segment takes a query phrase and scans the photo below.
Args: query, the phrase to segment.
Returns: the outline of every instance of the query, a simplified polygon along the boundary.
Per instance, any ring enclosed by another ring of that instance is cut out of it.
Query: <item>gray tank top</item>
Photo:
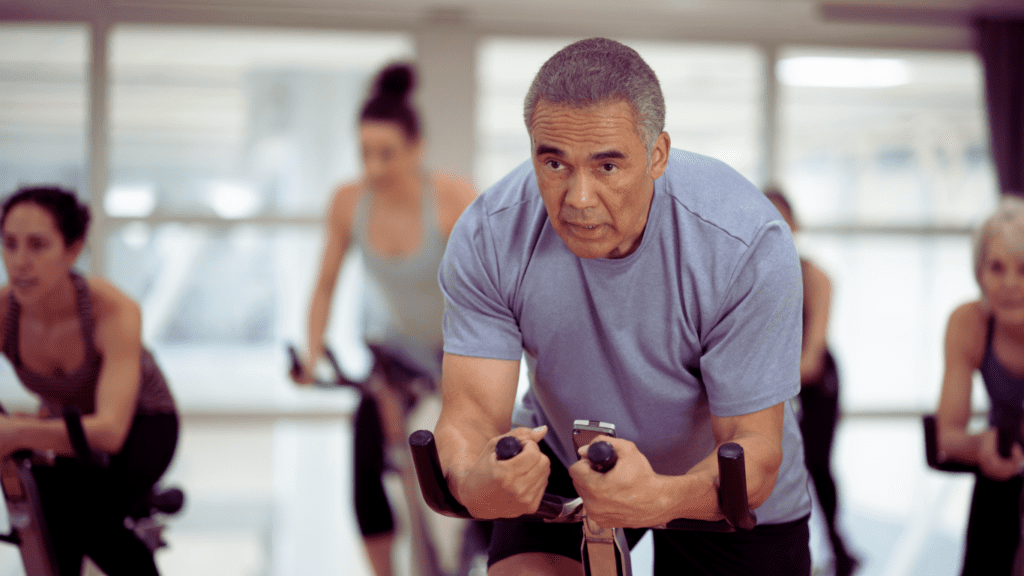
[[[438,284],[438,270],[448,242],[440,229],[433,188],[428,175],[423,175],[421,193],[421,236],[416,250],[408,255],[396,257],[382,255],[369,243],[368,222],[372,197],[368,191],[363,192],[355,209],[351,240],[362,250],[368,280],[363,332],[364,339],[369,343],[384,347],[391,353],[418,368],[428,375],[439,376],[441,351],[443,345],[442,322],[444,311],[444,300]]]
[[[71,277],[76,291],[77,306],[84,342],[85,356],[81,365],[69,374],[55,375],[44,375],[31,371],[21,362],[19,348],[20,305],[12,295],[8,300],[7,316],[4,328],[3,353],[9,358],[19,379],[28,390],[38,395],[51,414],[60,415],[64,406],[78,405],[84,415],[95,412],[95,394],[103,359],[94,342],[95,322],[87,280],[72,271]],[[141,383],[136,410],[136,414],[160,414],[176,412],[175,402],[164,377],[150,352],[143,348],[140,361]]]

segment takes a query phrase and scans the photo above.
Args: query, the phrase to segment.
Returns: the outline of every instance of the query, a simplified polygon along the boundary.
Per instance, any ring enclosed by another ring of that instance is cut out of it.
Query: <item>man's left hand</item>
[[[569,472],[575,487],[585,505],[588,517],[603,528],[624,527],[648,527],[663,524],[672,518],[663,517],[668,509],[666,498],[666,477],[656,474],[646,457],[639,451],[635,444],[627,440],[598,436],[593,442],[605,441],[611,444],[616,452],[618,459],[611,471],[603,473],[592,470],[586,456],[589,445],[582,447],[579,454],[582,459],[570,467]]]

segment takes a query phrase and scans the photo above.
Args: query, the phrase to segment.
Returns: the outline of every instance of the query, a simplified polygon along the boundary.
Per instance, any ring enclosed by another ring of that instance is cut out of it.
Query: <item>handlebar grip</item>
[[[102,467],[107,465],[108,461],[107,455],[92,449],[89,445],[81,419],[82,415],[80,408],[76,405],[66,405],[63,410],[63,416],[71,445],[79,462],[85,465]]]
[[[497,460],[508,460],[519,454],[522,450],[522,444],[518,439],[512,436],[506,436],[498,440],[495,448]]]
[[[936,415],[928,414],[921,417],[923,422],[926,457],[926,461],[931,468],[944,472],[963,473],[979,473],[979,466],[952,461],[940,461],[939,456],[937,422]],[[997,427],[997,448],[1000,455],[1004,458],[1009,458],[1013,444],[1016,440],[1015,429],[1006,427]]]
[[[719,503],[727,522],[735,528],[743,530],[752,530],[756,524],[756,517],[749,507],[747,492],[745,472],[745,461],[743,448],[739,444],[730,442],[722,445],[718,451],[718,457],[720,484],[719,491]]]
[[[290,374],[296,377],[302,374],[303,369],[296,350],[294,346],[288,345],[287,347],[290,358]]]
[[[1004,459],[1010,459],[1012,452],[1012,447],[1016,439],[1015,431],[1012,427],[1001,426],[997,428],[997,447],[999,455]]]
[[[409,440],[414,465],[423,497],[430,508],[441,515],[460,518],[472,518],[471,514],[451,493],[441,467],[436,445],[433,434],[426,430],[419,430],[412,433]]]
[[[617,455],[611,444],[605,441],[592,442],[588,448],[587,457],[591,464],[592,470],[601,473],[605,473],[612,469],[617,462]]]

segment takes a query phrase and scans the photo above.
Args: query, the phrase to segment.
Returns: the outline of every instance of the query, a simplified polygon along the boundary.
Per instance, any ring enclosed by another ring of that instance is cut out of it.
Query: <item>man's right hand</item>
[[[538,444],[547,432],[547,425],[535,429],[517,428],[504,435],[492,438],[486,445],[478,460],[461,477],[449,479],[449,483],[458,500],[467,508],[474,517],[481,519],[512,518],[537,511],[546,488],[551,465],[548,457],[541,452]],[[518,439],[522,445],[522,452],[508,460],[498,460],[495,451],[496,444],[503,436],[512,436]]]

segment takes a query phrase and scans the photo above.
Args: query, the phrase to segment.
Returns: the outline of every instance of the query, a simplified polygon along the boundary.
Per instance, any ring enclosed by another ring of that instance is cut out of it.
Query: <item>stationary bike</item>
[[[629,549],[622,529],[600,527],[588,519],[581,497],[570,499],[545,492],[536,513],[519,516],[519,520],[555,523],[569,523],[582,522],[584,535],[581,544],[584,569],[587,576],[631,576],[632,572]],[[754,529],[757,519],[749,507],[747,496],[744,454],[742,446],[735,443],[725,443],[718,449],[718,459],[720,479],[719,504],[726,519],[718,521],[678,519],[650,528],[661,529],[725,532]],[[440,514],[453,517],[472,518],[471,514],[451,493],[441,467],[433,434],[425,429],[413,433],[409,439],[418,478],[424,499],[432,510]],[[610,443],[599,441],[589,444],[588,456],[592,469],[603,473],[613,469],[618,459]],[[515,457],[522,449],[520,442],[514,437],[503,437],[496,445],[496,456],[500,461]]]
[[[410,534],[414,557],[413,567],[421,576],[445,576],[437,551],[434,547],[429,528],[415,489],[415,479],[408,465],[409,457],[401,446],[397,452],[393,450],[386,455],[385,469],[398,473],[408,504],[411,525]],[[377,397],[370,378],[363,380],[349,378],[340,366],[331,348],[324,345],[322,354],[329,367],[326,376],[314,374],[312,385],[318,388],[331,389],[352,388],[362,396]],[[381,347],[369,345],[374,364],[372,371],[384,371],[384,366],[398,366],[399,370],[414,371]],[[405,414],[427,390],[414,387],[400,387],[391,385],[390,380],[385,379],[391,392],[397,396]],[[289,344],[287,348],[290,360],[289,372],[294,376],[300,374],[303,368],[295,347]],[[309,367],[309,371],[314,371],[314,367]]]
[[[944,472],[981,474],[978,466],[940,459],[938,445],[937,422],[935,415],[927,414],[922,417],[924,432],[926,461],[931,468]],[[998,426],[997,431],[997,451],[1002,458],[1010,458],[1013,444],[1017,441],[1019,425],[1013,426]],[[1014,566],[1014,576],[1024,576],[1024,535],[1022,535],[1021,543],[1018,547],[1017,557]],[[1020,513],[1024,518],[1024,498],[1019,504]]]
[[[18,546],[27,576],[59,576],[57,557],[46,524],[39,492],[32,470],[37,466],[53,466],[53,456],[23,449],[0,461],[0,478],[11,529],[8,534],[0,534],[0,540]],[[178,488],[159,489],[155,487],[133,504],[124,522],[152,552],[167,545],[162,536],[164,528],[163,516],[176,514],[184,504],[184,493]],[[77,406],[67,406],[63,416],[76,459],[86,466],[105,467],[108,463],[108,456],[89,447],[81,420],[82,414]],[[1,405],[0,414],[7,414]]]

